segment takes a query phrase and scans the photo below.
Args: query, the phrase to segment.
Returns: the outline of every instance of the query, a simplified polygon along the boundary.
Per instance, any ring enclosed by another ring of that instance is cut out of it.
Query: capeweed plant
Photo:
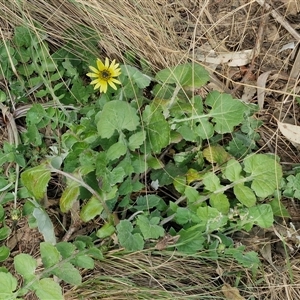
[[[112,239],[127,251],[136,251],[148,248],[175,250],[191,254],[205,249],[208,257],[216,259],[223,255],[235,258],[241,265],[256,270],[260,260],[255,252],[244,252],[245,247],[236,247],[228,234],[238,230],[250,230],[255,225],[264,228],[270,227],[280,207],[276,193],[283,174],[277,156],[251,153],[255,150],[256,130],[260,124],[252,116],[256,109],[255,105],[247,104],[226,94],[212,91],[201,97],[197,91],[209,81],[209,74],[201,65],[189,63],[162,70],[155,75],[144,72],[130,65],[114,65],[118,72],[113,74],[122,85],[116,89],[108,84],[100,95],[85,83],[88,64],[84,63],[62,48],[52,54],[45,39],[35,37],[27,28],[17,27],[13,45],[7,44],[8,53],[1,52],[6,61],[3,72],[16,102],[26,108],[19,116],[25,118],[24,130],[19,135],[21,143],[16,147],[7,142],[2,152],[9,157],[8,161],[20,167],[21,182],[16,184],[17,194],[12,191],[14,181],[1,174],[0,188],[5,190],[0,204],[8,203],[14,199],[26,199],[22,209],[43,235],[44,241],[40,246],[43,270],[39,268],[38,261],[26,253],[20,253],[14,259],[15,271],[23,277],[24,282],[21,286],[13,274],[4,269],[0,273],[0,294],[3,299],[16,299],[33,290],[40,299],[62,299],[61,289],[53,276],[73,285],[81,284],[79,268],[93,268],[93,259],[102,259],[102,253],[94,242],[99,241],[111,245]],[[60,211],[65,215],[76,208],[79,218],[70,222],[82,224],[98,218],[103,222],[90,237],[86,236],[73,242],[58,242],[53,225],[46,208],[49,183],[53,175],[61,175],[64,187],[59,200]],[[5,211],[0,205],[0,238],[5,239],[11,233],[5,224]],[[21,87],[17,87],[13,72],[8,62],[8,56],[16,69]],[[3,245],[0,249],[0,258],[3,262],[9,256],[9,249]],[[99,69],[92,68],[94,79],[97,72],[109,71],[110,65],[106,63]],[[8,106],[8,96],[2,93],[0,98]],[[50,105],[39,103],[48,98],[52,99]],[[29,103],[29,95],[35,96],[35,104]],[[12,177],[20,177],[11,170]],[[100,80],[111,77],[106,74]],[[164,190],[172,191],[165,196]],[[168,238],[172,243],[164,243]]]

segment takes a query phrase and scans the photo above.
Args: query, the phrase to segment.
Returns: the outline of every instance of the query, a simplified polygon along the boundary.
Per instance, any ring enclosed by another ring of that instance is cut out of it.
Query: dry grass
[[[298,267],[292,265],[291,274],[283,263],[281,272],[276,271],[272,266],[266,265],[255,275],[228,259],[213,261],[202,258],[200,253],[196,256],[180,256],[174,253],[164,252],[158,253],[147,251],[127,255],[121,252],[109,252],[105,261],[100,262],[92,273],[85,276],[85,281],[81,287],[72,288],[65,293],[66,299],[116,299],[120,300],[131,299],[226,299],[222,289],[225,284],[232,286],[238,285],[239,287],[235,294],[236,298],[226,298],[230,299],[238,299],[238,295],[245,298],[240,299],[270,299],[274,300],[291,299],[299,299],[300,279]]]
[[[271,70],[272,74],[265,86],[266,94],[264,108],[257,116],[265,121],[260,142],[261,149],[274,152],[280,155],[283,163],[300,162],[298,152],[282,136],[278,135],[276,123],[271,116],[278,111],[298,123],[299,110],[296,98],[299,91],[299,73],[292,77],[290,72],[294,69],[295,49],[280,51],[283,45],[295,41],[291,34],[269,15],[264,26],[264,33],[260,38],[258,34],[265,11],[255,0],[226,0],[222,1],[212,0],[195,1],[191,0],[117,0],[113,1],[85,0],[70,1],[66,0],[0,0],[1,15],[0,20],[2,39],[9,39],[15,25],[27,25],[39,34],[47,34],[47,40],[54,49],[66,44],[79,57],[84,60],[89,59],[81,55],[83,49],[96,56],[106,55],[121,60],[126,60],[125,53],[132,53],[148,62],[151,69],[156,70],[178,64],[190,60],[196,63],[199,55],[212,48],[217,52],[233,52],[257,48],[255,60],[251,62],[250,70],[221,64],[214,70],[210,64],[206,67],[211,70],[212,84],[208,89],[218,88],[240,97],[245,93],[245,86],[255,87],[258,74]],[[66,290],[67,299],[219,299],[224,299],[220,287],[224,282],[233,285],[239,277],[240,293],[247,299],[299,299],[300,281],[299,259],[295,257],[290,258],[291,267],[286,271],[284,257],[276,265],[283,265],[284,271],[279,274],[267,263],[256,278],[239,266],[227,260],[218,263],[224,271],[221,279],[217,273],[218,265],[197,258],[156,255],[144,252],[131,254],[110,253],[105,261],[101,262],[93,274],[85,274],[85,283],[80,287]],[[273,1],[277,10],[295,30],[300,30],[300,16],[294,13],[299,9],[296,0]],[[41,23],[43,27],[38,27],[37,22]],[[255,96],[251,101],[256,102]]]

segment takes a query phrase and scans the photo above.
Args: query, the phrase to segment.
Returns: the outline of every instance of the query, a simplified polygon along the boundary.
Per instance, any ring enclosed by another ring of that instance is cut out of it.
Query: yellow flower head
[[[95,85],[94,89],[96,89],[100,88],[100,92],[106,93],[107,92],[108,84],[114,89],[116,90],[117,88],[115,84],[120,84],[122,83],[118,80],[113,77],[115,77],[119,76],[121,74],[121,70],[118,63],[115,63],[115,60],[112,61],[110,65],[109,64],[109,60],[107,57],[105,60],[105,64],[103,64],[101,60],[97,58],[97,68],[93,67],[94,66],[89,66],[90,70],[94,73],[87,73],[86,75],[92,78],[96,78],[90,83]]]

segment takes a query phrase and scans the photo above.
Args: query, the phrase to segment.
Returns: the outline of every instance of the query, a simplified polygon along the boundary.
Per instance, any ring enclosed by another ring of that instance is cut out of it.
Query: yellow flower
[[[106,93],[107,92],[108,84],[114,89],[116,90],[117,88],[115,84],[121,84],[121,82],[113,77],[118,77],[121,73],[121,69],[119,68],[119,64],[115,62],[115,60],[112,61],[110,65],[109,64],[109,60],[107,57],[105,60],[105,64],[103,64],[101,60],[97,58],[97,68],[93,67],[94,66],[89,66],[90,70],[94,73],[87,73],[86,75],[92,78],[96,78],[90,83],[95,85],[94,89],[96,89],[100,88],[100,92]]]

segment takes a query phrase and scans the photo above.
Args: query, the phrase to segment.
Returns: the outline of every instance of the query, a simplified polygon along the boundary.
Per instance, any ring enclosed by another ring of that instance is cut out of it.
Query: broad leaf
[[[37,200],[39,200],[43,198],[47,190],[48,183],[51,177],[51,173],[50,171],[45,164],[42,164],[38,166],[30,169],[28,169],[21,174],[21,176],[22,182]]]
[[[205,103],[212,108],[209,113],[209,116],[213,118],[212,120],[215,124],[215,131],[220,134],[229,133],[233,131],[234,126],[236,126],[242,122],[244,118],[244,114],[247,109],[247,107],[241,100],[233,99],[230,95],[226,94],[222,94],[217,91],[213,91],[208,94]]]
[[[90,257],[87,255],[81,254],[77,254],[75,258],[71,260],[71,263],[78,267],[88,269],[94,269],[94,260]]]
[[[37,261],[31,256],[29,254],[21,253],[22,254],[18,254],[14,259],[14,266],[16,271],[26,279],[30,278],[31,276],[35,274],[35,272],[37,265]]]
[[[56,268],[51,272],[59,278],[63,280],[67,283],[74,285],[78,285],[81,284],[82,280],[82,278],[78,269],[75,268],[72,264],[68,262],[63,262],[65,263],[61,263],[59,267]]]
[[[262,205],[258,205],[249,208],[249,214],[256,225],[257,224],[259,227],[264,228],[268,228],[272,226],[274,221],[274,218],[272,209],[270,205],[268,204],[260,204]]]
[[[207,231],[211,232],[215,230],[219,230],[220,229],[227,224],[228,220],[228,217],[224,215],[215,208],[208,206],[204,207],[199,207],[197,210],[197,214],[201,221],[205,226]]]
[[[64,299],[61,288],[59,284],[53,281],[53,279],[47,278],[42,278],[38,283],[38,284],[37,288],[35,292],[36,294],[40,300],[50,300],[48,299],[55,300],[62,300]]]
[[[36,220],[38,226],[39,232],[43,235],[45,242],[50,242],[48,243],[54,244],[56,243],[56,239],[55,235],[54,228],[53,224],[49,216],[45,210],[40,207],[36,207],[33,211],[33,215]]]
[[[273,193],[280,183],[282,176],[282,169],[278,162],[274,159],[276,158],[265,154],[254,154],[256,155],[251,155],[245,158],[244,163],[244,170],[251,175],[250,176],[249,181],[252,180],[251,188],[254,190],[255,194],[259,197],[265,198]]]
[[[68,258],[72,255],[76,248],[72,243],[66,242],[63,241],[56,244],[56,247],[58,251],[59,251],[63,259],[67,259]]]
[[[253,190],[241,183],[234,186],[234,193],[237,199],[243,204],[247,207],[251,207],[255,205],[256,203],[256,197],[253,191]]]
[[[121,142],[118,142],[114,144],[107,150],[107,159],[112,160],[113,160],[117,159],[123,155],[125,155],[127,151],[127,148],[125,144]]]
[[[63,213],[68,212],[72,207],[74,203],[75,202],[76,202],[78,197],[80,193],[80,185],[78,182],[72,181],[70,180],[65,190],[64,190],[60,199],[60,208]]]
[[[6,246],[1,246],[0,249],[0,262],[2,262],[6,260],[9,256],[10,255],[10,251],[8,247]]]
[[[58,250],[51,244],[47,242],[44,242],[40,243],[40,251],[43,264],[45,268],[49,268],[57,264],[60,260],[60,254]]]
[[[128,76],[132,81],[136,83],[138,87],[142,89],[146,87],[150,84],[151,80],[152,79],[148,76],[144,74],[136,68],[128,65],[123,65],[125,66],[121,66],[122,73]]]
[[[87,222],[93,219],[98,215],[100,215],[103,210],[103,206],[98,199],[92,196],[89,200],[82,208],[80,212],[80,218],[85,222]]]
[[[143,113],[143,119],[146,125],[147,140],[150,145],[150,147],[154,153],[160,153],[161,149],[169,145],[170,141],[170,125],[165,119],[161,111],[155,109],[150,106],[146,106],[146,107]]]
[[[139,215],[137,219],[137,224],[139,227],[144,237],[144,239],[157,239],[164,236],[164,229],[162,226],[158,225],[160,221],[160,218],[158,217],[154,217],[150,219],[142,215]]]
[[[99,135],[103,138],[109,138],[113,135],[115,131],[120,132],[124,130],[132,131],[136,129],[139,124],[139,118],[136,110],[132,107],[126,102],[121,101],[117,100],[112,101],[108,102],[104,105],[103,110],[96,115],[97,127]]]
[[[224,148],[218,145],[214,146],[210,146],[204,149],[203,152],[203,157],[211,163],[216,163],[220,165],[226,162],[230,157],[230,156],[224,149]]]
[[[133,151],[138,148],[142,145],[146,138],[146,135],[144,131],[140,131],[130,136],[128,144],[129,149]]]
[[[214,192],[218,190],[222,187],[220,183],[220,180],[217,175],[216,175],[212,172],[208,172],[204,175],[203,179],[203,183],[206,189],[211,192]]]
[[[225,169],[223,173],[224,177],[232,182],[234,182],[240,179],[241,178],[241,174],[242,168],[239,162],[234,159],[231,159],[231,160],[227,162]]]
[[[156,79],[166,83],[171,83],[179,84],[184,87],[184,86],[191,87],[200,87],[204,85],[208,82],[209,78],[209,74],[201,65],[194,63],[186,63],[186,64],[175,66],[177,67],[162,70],[157,73],[155,77]]]
[[[206,239],[204,236],[204,228],[200,229],[198,225],[195,226],[190,228],[186,230],[185,229],[181,229],[179,233],[180,236],[177,242],[176,248],[181,252],[189,254],[193,254],[196,253],[204,248],[205,241]]]
[[[144,247],[144,241],[140,233],[132,233],[133,229],[133,227],[129,220],[121,220],[119,224],[117,226],[118,237],[120,245],[130,251],[138,251],[143,249]]]
[[[10,273],[8,273],[0,272],[0,299],[15,299],[13,298],[9,298],[9,296],[12,296],[12,292],[16,290],[17,286],[17,279]]]
[[[11,229],[7,226],[3,226],[5,227],[0,228],[0,240],[4,240],[5,239],[10,235],[11,231]]]
[[[219,211],[224,214],[228,214],[230,206],[229,200],[228,200],[227,196],[221,193],[217,193],[219,194],[211,194],[210,197],[210,202],[211,206],[215,208]]]
[[[108,223],[105,223],[96,233],[97,237],[100,237],[98,238],[103,239],[110,236],[115,232],[115,228],[112,224]]]

